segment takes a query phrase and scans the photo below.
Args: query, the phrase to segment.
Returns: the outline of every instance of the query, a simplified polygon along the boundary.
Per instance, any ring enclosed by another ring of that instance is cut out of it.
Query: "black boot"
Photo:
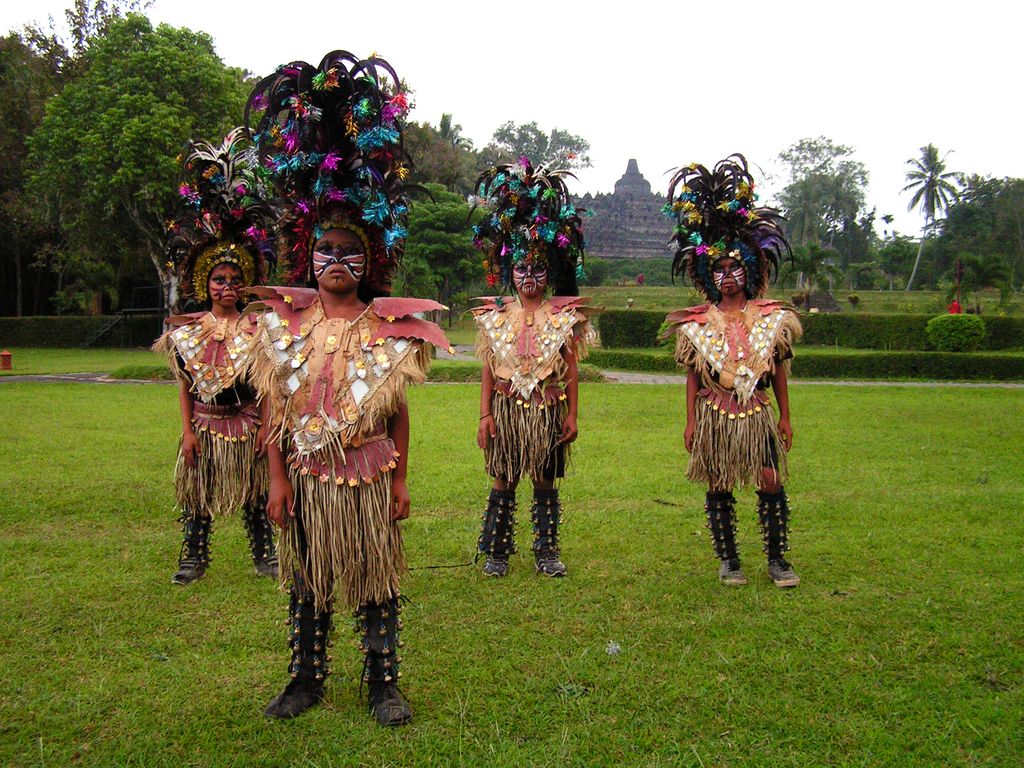
[[[478,552],[488,555],[482,572],[489,576],[503,577],[508,574],[509,556],[515,552],[514,537],[516,500],[515,490],[500,491],[492,488],[489,496],[488,505],[484,513],[478,541]]]
[[[293,586],[290,594],[289,618],[285,623],[290,627],[289,640],[292,655],[289,670],[292,679],[281,693],[270,702],[264,713],[269,718],[288,719],[294,717],[319,704],[324,695],[323,682],[330,673],[328,665],[332,658],[327,652],[331,644],[329,638],[331,628],[331,608],[329,603],[326,610],[316,611],[312,593],[303,593]]]
[[[534,489],[534,499],[531,516],[533,521],[535,563],[537,571],[547,576],[561,577],[566,575],[567,569],[560,559],[559,537],[560,511],[559,493],[557,489],[548,490]]]
[[[212,520],[209,516],[185,512],[179,520],[182,524],[183,540],[179,556],[179,568],[172,578],[172,583],[180,585],[186,585],[203,577],[211,560],[209,552],[209,543]]]
[[[707,526],[710,530],[715,553],[720,561],[719,580],[729,586],[746,584],[747,580],[741,569],[736,539],[735,497],[728,491],[709,491],[706,496],[706,510],[708,522]]]
[[[399,668],[401,660],[397,651],[403,645],[399,636],[402,625],[399,600],[397,596],[384,603],[365,603],[355,612],[356,624],[355,631],[362,634],[361,649],[365,656],[363,681],[368,684],[368,704],[379,725],[386,726],[402,725],[412,720],[413,712],[396,684],[402,673]]]
[[[795,587],[800,583],[800,579],[784,556],[788,548],[788,532],[790,513],[784,489],[780,487],[779,491],[774,493],[758,491],[758,516],[764,542],[764,550],[767,556],[769,574],[776,586],[782,588]]]
[[[278,578],[278,559],[275,546],[273,526],[266,516],[265,502],[261,504],[247,505],[243,510],[243,520],[249,540],[252,557],[257,575]]]

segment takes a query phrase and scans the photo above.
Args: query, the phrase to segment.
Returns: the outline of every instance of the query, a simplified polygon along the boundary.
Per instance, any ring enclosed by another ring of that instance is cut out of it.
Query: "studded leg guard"
[[[243,518],[250,545],[252,557],[257,575],[278,578],[278,559],[275,546],[273,526],[266,516],[265,502],[247,505],[243,512]]]
[[[736,537],[735,497],[728,491],[709,491],[706,496],[707,526],[710,530],[715,554],[720,559],[719,580],[728,585],[739,585],[746,584],[747,580],[741,569]]]
[[[290,593],[289,616],[285,623],[289,628],[289,647],[291,651],[291,660],[289,666],[290,681],[285,688],[268,706],[265,713],[268,717],[286,719],[294,717],[316,705],[322,700],[324,679],[330,674],[329,665],[331,658],[329,654],[332,610],[329,603],[326,610],[316,610],[312,593],[306,592],[297,586],[293,586]]]
[[[535,556],[536,570],[545,575],[558,577],[567,574],[566,566],[560,561],[559,530],[561,512],[558,489],[547,490],[535,489],[532,513],[534,540],[533,548]]]
[[[801,581],[785,557],[788,547],[788,534],[790,515],[787,495],[782,487],[775,494],[758,490],[758,516],[769,566],[769,574],[776,585],[780,587],[794,587]]]
[[[365,603],[355,613],[356,622],[355,631],[361,635],[361,649],[364,655],[363,681],[368,685],[368,704],[378,723],[383,726],[401,725],[412,719],[412,711],[396,684],[401,676],[399,649],[402,645],[399,633],[402,628],[400,598],[396,596],[383,603]]]
[[[509,556],[515,552],[514,538],[516,499],[515,491],[508,490],[502,491],[491,489],[487,507],[484,513],[478,541],[478,552],[488,556],[483,570],[485,574],[501,577],[507,575]]]
[[[172,579],[173,584],[186,585],[204,576],[211,559],[209,551],[209,542],[211,534],[212,519],[208,516],[203,516],[198,513],[192,513],[184,512],[179,521],[182,525],[183,540],[179,556],[179,567]]]

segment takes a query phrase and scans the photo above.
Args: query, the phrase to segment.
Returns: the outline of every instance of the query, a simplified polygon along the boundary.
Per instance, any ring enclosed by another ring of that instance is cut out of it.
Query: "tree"
[[[835,264],[835,252],[816,244],[796,246],[793,250],[792,259],[784,264],[780,272],[780,282],[795,274],[802,275],[802,287],[809,296],[814,292],[815,285],[822,279],[834,279],[840,277],[842,273]]]
[[[500,126],[494,133],[491,142],[480,153],[481,167],[488,167],[494,164],[512,162],[525,155],[534,165],[544,165],[549,167],[570,170],[590,167],[589,142],[580,137],[556,128],[549,133],[543,132],[535,122],[517,125],[510,121]]]
[[[426,184],[431,197],[411,202],[409,216],[409,233],[397,287],[403,294],[434,297],[441,303],[449,306],[449,326],[455,311],[456,299],[475,283],[482,283],[484,273],[481,264],[484,258],[472,244],[470,226],[484,216],[484,211],[477,209],[471,218],[469,204],[462,196],[448,191],[438,184]]]
[[[780,202],[787,218],[787,229],[794,244],[805,245],[827,241],[831,245],[847,220],[856,218],[864,204],[864,191],[869,176],[863,163],[850,159],[854,150],[850,147],[836,144],[824,136],[800,140],[779,154],[779,159],[789,167],[789,182],[780,194]]]
[[[448,190],[465,195],[474,191],[477,161],[470,142],[463,141],[457,136],[458,126],[453,129],[450,123],[451,115],[445,114],[442,118],[440,130],[426,123],[411,122],[405,126],[404,137],[405,146],[414,162],[410,182],[420,184],[440,184]],[[449,118],[446,129],[445,118]]]
[[[169,307],[176,300],[177,280],[164,259],[164,222],[175,201],[175,188],[180,172],[177,156],[189,138],[218,138],[240,122],[247,91],[242,70],[226,67],[216,55],[210,36],[162,24],[154,28],[145,16],[131,14],[110,22],[105,33],[93,41],[85,54],[82,75],[68,84],[47,105],[43,122],[30,140],[30,188],[52,201],[59,213],[62,229],[73,246],[85,248],[114,263],[133,250],[145,252],[158,275]]]
[[[911,240],[905,236],[895,235],[885,241],[878,251],[878,262],[880,270],[889,283],[889,290],[894,290],[894,283],[898,280],[902,282],[909,274],[913,264],[915,248]]]
[[[905,178],[908,183],[901,192],[914,192],[907,211],[920,207],[925,219],[918,253],[905,290],[911,290],[919,265],[922,251],[930,229],[935,223],[936,215],[944,213],[950,204],[957,196],[957,191],[952,182],[961,179],[961,174],[946,170],[945,160],[949,153],[939,157],[939,150],[931,143],[921,148],[921,157],[908,160],[911,170],[906,173]]]
[[[961,254],[959,258],[963,267],[963,276],[961,282],[962,289],[969,292],[975,292],[988,289],[997,289],[1000,293],[1001,300],[1005,300],[1010,290],[1009,279],[1009,271],[1006,263],[1003,258],[995,254]]]

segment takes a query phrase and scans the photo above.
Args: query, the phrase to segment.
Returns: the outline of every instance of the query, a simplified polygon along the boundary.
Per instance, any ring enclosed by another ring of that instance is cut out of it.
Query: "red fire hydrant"
[[[0,370],[12,370],[12,354],[9,350],[5,349],[0,352]]]

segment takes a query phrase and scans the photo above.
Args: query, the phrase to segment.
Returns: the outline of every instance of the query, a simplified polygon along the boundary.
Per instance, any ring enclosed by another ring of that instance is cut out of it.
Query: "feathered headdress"
[[[242,128],[236,128],[225,137],[223,143],[217,146],[201,141],[190,142],[183,155],[183,180],[179,186],[180,204],[175,216],[168,223],[167,253],[169,265],[178,269],[184,294],[204,302],[207,298],[207,283],[210,272],[221,263],[232,263],[239,267],[248,286],[266,279],[268,271],[275,261],[273,242],[273,211],[266,198],[264,182]]]
[[[279,235],[286,240],[290,263],[284,278],[291,283],[307,284],[311,278],[311,246],[325,231],[340,226],[354,231],[368,248],[368,272],[359,290],[364,299],[386,294],[403,249],[408,209],[404,183],[413,165],[403,146],[402,119],[410,107],[395,70],[385,61],[375,56],[362,60],[343,50],[327,54],[317,67],[301,61],[282,66],[255,86],[246,108],[246,125],[251,111],[263,112],[253,132],[261,163],[269,172],[285,206]]]
[[[746,159],[741,154],[734,154],[719,162],[710,172],[705,166],[695,163],[676,171],[671,180],[664,213],[676,222],[672,239],[677,248],[672,265],[672,278],[686,272],[698,290],[712,301],[720,301],[721,295],[711,276],[711,267],[719,258],[732,257],[742,264],[746,277],[744,291],[750,299],[766,292],[772,269],[777,271],[780,259],[791,251],[781,227],[782,215],[777,209],[756,206],[755,181],[749,172]]]
[[[565,170],[548,170],[541,166],[534,168],[524,156],[517,163],[497,165],[482,173],[476,183],[477,197],[470,199],[473,204],[487,209],[490,214],[473,227],[473,244],[487,254],[484,264],[488,285],[510,287],[512,267],[528,257],[545,264],[549,272],[549,282],[558,295],[574,295],[578,293],[577,280],[585,277],[583,269],[585,244],[582,228],[582,216],[588,212],[572,206],[565,180],[576,176]]]

